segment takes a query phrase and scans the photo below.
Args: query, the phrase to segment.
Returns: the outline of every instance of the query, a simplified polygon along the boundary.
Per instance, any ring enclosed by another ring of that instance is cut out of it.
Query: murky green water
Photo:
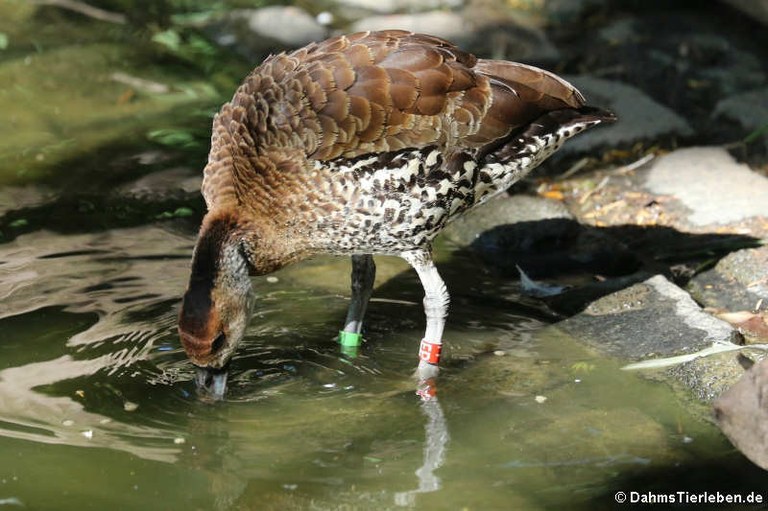
[[[0,247],[0,507],[34,509],[278,509],[611,509],[615,491],[655,488],[761,489],[762,475],[734,452],[713,426],[685,411],[691,406],[678,400],[667,387],[619,370],[617,363],[599,358],[547,327],[544,314],[523,305],[514,282],[500,282],[465,255],[441,248],[442,267],[455,299],[447,333],[448,353],[436,400],[423,404],[414,393],[413,370],[422,326],[421,291],[415,276],[397,259],[380,260],[379,285],[369,312],[367,342],[358,358],[346,359],[332,340],[345,314],[349,263],[342,259],[319,259],[277,273],[278,280],[257,279],[259,305],[244,346],[235,358],[228,401],[212,406],[196,401],[191,370],[175,336],[175,320],[194,237],[189,225],[166,224],[92,234],[62,235],[38,230]]]

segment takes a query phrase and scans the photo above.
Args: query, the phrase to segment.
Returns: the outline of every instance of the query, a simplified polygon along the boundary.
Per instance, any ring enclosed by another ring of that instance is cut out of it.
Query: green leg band
[[[340,331],[339,334],[339,341],[342,347],[356,347],[361,345],[362,336],[358,333]]]

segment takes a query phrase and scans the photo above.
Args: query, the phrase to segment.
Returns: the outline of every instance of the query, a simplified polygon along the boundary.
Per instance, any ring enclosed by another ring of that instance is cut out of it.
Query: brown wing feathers
[[[549,111],[563,109],[577,109],[585,105],[582,96],[570,84],[550,73],[525,65],[502,61],[480,60],[439,38],[401,31],[382,31],[341,36],[310,45],[294,52],[271,57],[251,74],[215,119],[211,153],[202,190],[209,204],[232,199],[232,159],[250,160],[252,172],[260,172],[253,164],[263,165],[265,158],[283,160],[288,152],[300,151],[309,159],[326,160],[435,144],[463,149],[475,149],[493,143]]]

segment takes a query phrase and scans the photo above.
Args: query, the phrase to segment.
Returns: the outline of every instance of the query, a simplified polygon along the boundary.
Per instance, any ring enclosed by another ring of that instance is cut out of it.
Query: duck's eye
[[[224,345],[226,340],[226,337],[224,333],[220,333],[213,341],[211,347],[211,353],[213,354],[221,350],[221,349]]]

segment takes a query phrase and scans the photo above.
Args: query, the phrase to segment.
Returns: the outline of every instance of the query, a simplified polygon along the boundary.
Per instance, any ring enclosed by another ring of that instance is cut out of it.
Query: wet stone
[[[603,297],[594,302],[583,312],[558,323],[557,327],[582,340],[601,351],[620,358],[636,360],[671,356],[697,352],[716,343],[732,343],[739,340],[739,333],[728,324],[702,311],[689,295],[662,276],[656,276],[641,283]]]
[[[670,368],[665,372],[674,380],[680,383],[696,398],[705,402],[710,402],[717,398],[733,385],[744,374],[744,368],[739,364],[737,352],[732,351],[705,356]],[[764,357],[762,350],[751,350],[747,348],[738,351],[751,358],[755,356]]]
[[[768,245],[758,248],[741,250],[730,254],[718,262],[715,267],[694,277],[688,284],[688,289],[698,302],[708,307],[733,311],[749,311],[757,309],[760,303],[764,310],[768,305]]]

